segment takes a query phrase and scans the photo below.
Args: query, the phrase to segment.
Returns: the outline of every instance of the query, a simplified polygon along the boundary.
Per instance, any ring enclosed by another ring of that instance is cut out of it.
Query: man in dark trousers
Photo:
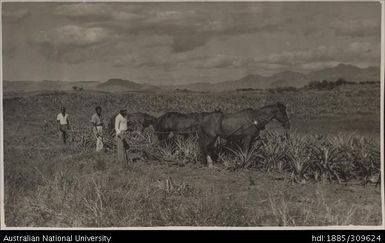
[[[119,114],[116,116],[115,121],[115,128],[117,144],[117,159],[122,162],[127,161],[126,148],[125,140],[127,133],[127,110],[125,109],[121,109]]]
[[[64,106],[62,108],[61,106],[61,111],[57,116],[58,130],[59,128],[60,135],[64,144],[66,144],[66,143],[68,136],[68,132],[70,124],[69,122],[68,115]]]

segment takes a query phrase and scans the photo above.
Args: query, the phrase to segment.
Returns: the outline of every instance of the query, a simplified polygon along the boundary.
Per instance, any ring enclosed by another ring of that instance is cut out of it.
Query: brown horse
[[[190,113],[183,114],[185,113],[173,112],[168,112],[159,117],[156,122],[154,126],[156,132],[161,140],[167,137],[171,132],[175,134],[186,135],[190,135],[194,133],[198,132],[200,124],[205,121],[209,118],[221,116],[223,112],[219,111],[212,112]]]
[[[263,107],[257,110],[251,109],[245,109],[234,113],[224,114],[220,117],[210,117],[201,123],[199,130],[199,144],[204,163],[208,162],[211,166],[211,151],[218,136],[229,140],[243,139],[243,148],[246,152],[255,138],[259,136],[260,131],[264,129],[266,124],[274,119],[278,120],[285,129],[286,130],[290,129],[290,123],[287,114],[285,105],[279,102],[275,104]]]

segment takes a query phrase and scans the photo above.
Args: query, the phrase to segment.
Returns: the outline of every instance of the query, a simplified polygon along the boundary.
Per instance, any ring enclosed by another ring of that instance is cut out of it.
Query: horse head
[[[286,111],[286,107],[283,103],[279,102],[278,101],[276,105],[278,109],[276,113],[275,114],[275,119],[279,121],[285,130],[291,129],[290,128],[290,122]]]

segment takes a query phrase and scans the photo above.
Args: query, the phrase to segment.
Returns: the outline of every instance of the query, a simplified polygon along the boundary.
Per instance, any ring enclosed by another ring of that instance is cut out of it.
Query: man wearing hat
[[[96,152],[98,152],[102,150],[103,148],[103,142],[102,138],[103,134],[103,121],[101,111],[102,113],[102,108],[99,106],[98,105],[95,109],[96,113],[93,114],[91,118],[91,122],[93,126],[93,132],[96,138]]]
[[[118,115],[116,116],[115,121],[115,128],[117,144],[117,155],[118,161],[125,161],[127,160],[126,153],[126,146],[125,140],[127,129],[127,110],[125,109],[121,109]]]
[[[68,137],[69,123],[68,115],[66,112],[66,111],[65,107],[61,107],[61,111],[57,116],[57,120],[58,126],[62,140],[65,145]]]

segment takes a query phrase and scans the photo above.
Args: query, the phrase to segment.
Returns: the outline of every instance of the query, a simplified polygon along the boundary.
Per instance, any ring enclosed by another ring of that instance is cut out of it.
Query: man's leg
[[[62,141],[63,139],[63,132],[61,128],[59,130],[59,135],[58,133],[59,137],[59,141]]]
[[[122,162],[126,161],[126,156],[124,142],[124,137],[121,133],[121,135],[117,137],[117,149],[118,161]]]
[[[62,140],[64,144],[66,144],[67,136],[67,131],[65,126],[61,125],[60,129],[61,137]]]
[[[68,135],[66,129],[63,133],[63,140],[64,144],[66,144],[67,138]]]
[[[103,142],[101,138],[102,137],[98,137],[97,139],[96,148],[96,152],[98,152],[102,150],[103,148]]]
[[[97,127],[96,140],[96,152],[98,152],[102,150],[103,148],[103,144],[102,137],[99,135],[102,134],[102,127]]]
[[[117,146],[117,160],[120,161],[121,161],[121,156],[123,144],[121,138],[118,136],[116,136]]]

